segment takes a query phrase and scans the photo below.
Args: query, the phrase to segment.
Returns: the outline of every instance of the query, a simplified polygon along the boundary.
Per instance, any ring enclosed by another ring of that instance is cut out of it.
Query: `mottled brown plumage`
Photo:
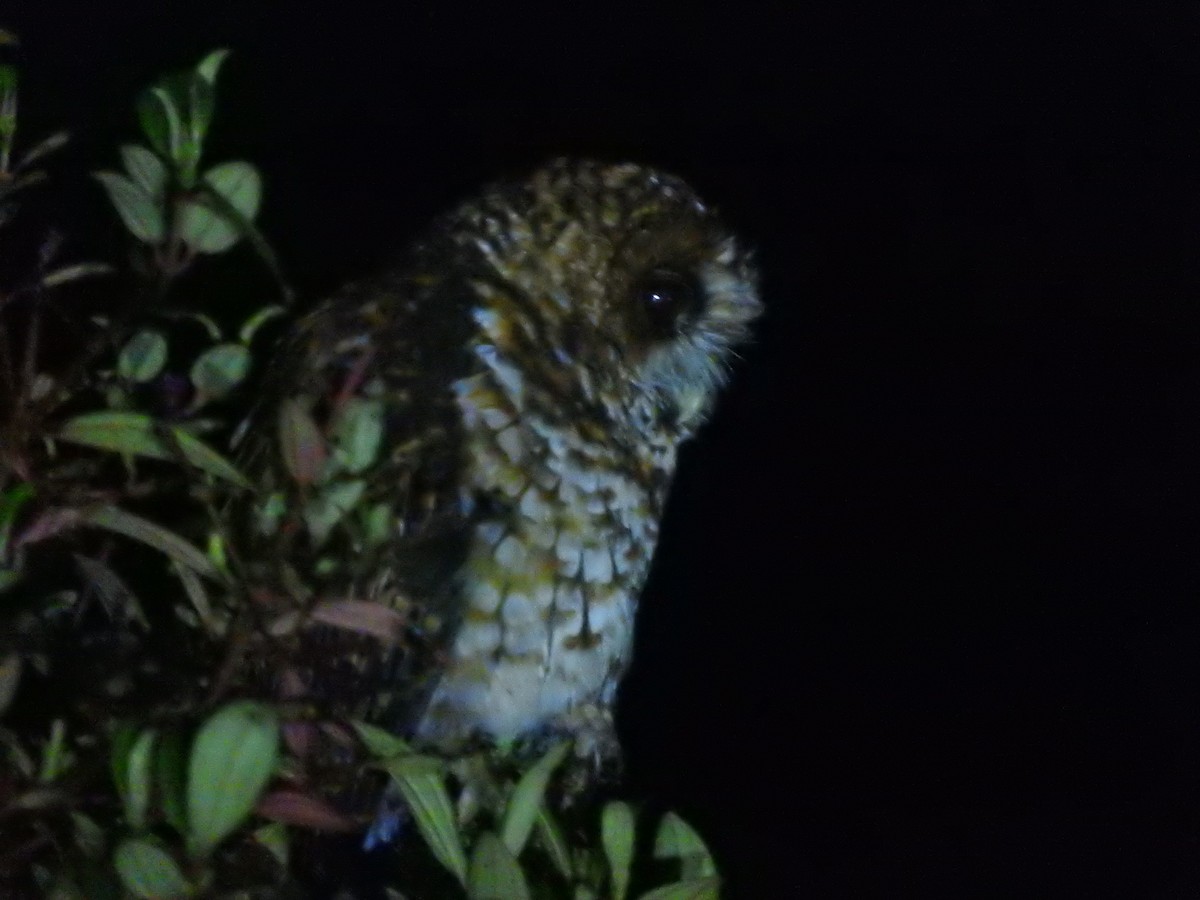
[[[708,414],[734,348],[759,310],[754,273],[746,254],[684,182],[644,167],[559,160],[524,180],[495,185],[437,222],[393,272],[345,287],[299,324],[276,358],[243,461],[263,487],[254,530],[261,547],[254,575],[270,594],[306,604],[348,600],[376,602],[401,613],[404,625],[386,649],[376,638],[328,638],[325,658],[313,663],[311,690],[338,683],[371,699],[375,715],[434,747],[450,750],[477,735],[504,742],[550,728],[602,739],[616,685],[629,660],[635,605],[649,566],[678,449]]]

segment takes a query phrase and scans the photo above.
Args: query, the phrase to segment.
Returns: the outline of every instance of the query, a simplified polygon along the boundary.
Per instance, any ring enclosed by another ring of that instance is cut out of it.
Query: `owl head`
[[[689,186],[674,176],[638,165],[557,159],[525,180],[496,184],[454,216],[450,229],[462,248],[480,255],[473,286],[484,301],[476,312],[494,368],[510,365],[526,390],[544,393],[540,409],[555,408],[575,422],[591,419],[618,441],[627,427],[644,441],[647,428],[677,439],[690,435],[704,418],[726,377],[735,346],[747,338],[749,326],[760,312],[756,271],[748,254]]]

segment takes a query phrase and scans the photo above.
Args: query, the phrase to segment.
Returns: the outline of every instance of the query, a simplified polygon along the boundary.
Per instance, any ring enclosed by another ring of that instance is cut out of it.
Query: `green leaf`
[[[200,440],[181,428],[172,428],[170,432],[183,456],[188,462],[201,470],[245,489],[250,489],[252,486],[249,480],[225,457]]]
[[[467,861],[458,831],[451,802],[444,784],[441,761],[430,757],[412,755],[393,758],[383,764],[396,783],[415,819],[423,837],[437,859],[465,886],[467,876]]]
[[[191,311],[183,313],[182,318],[194,321],[201,325],[205,330],[208,336],[212,341],[217,342],[221,341],[222,337],[222,332],[219,325],[209,316],[203,313]]]
[[[114,735],[110,752],[110,763],[115,784],[122,803],[128,824],[135,829],[144,828],[150,800],[153,753],[157,738],[157,731],[153,728],[138,729],[132,726],[122,726]]]
[[[350,474],[361,474],[378,458],[384,432],[384,407],[381,400],[352,398],[344,404],[334,435],[334,457],[343,469]]]
[[[175,458],[157,434],[155,420],[146,414],[117,411],[107,411],[81,414],[65,422],[59,432],[58,437],[64,441],[135,456],[166,460]]]
[[[214,84],[197,73],[193,73],[188,82],[189,106],[189,136],[197,148],[197,157],[203,153],[203,143],[214,115],[216,97]]]
[[[280,405],[278,421],[278,434],[282,461],[294,480],[301,485],[313,484],[321,475],[328,456],[328,452],[322,432],[303,403],[298,398],[289,398]]]
[[[79,812],[71,812],[70,816],[74,829],[75,844],[87,859],[98,859],[104,851],[106,842],[105,832],[102,827],[92,819]]]
[[[136,102],[136,109],[140,125],[152,148],[161,156],[168,159],[175,160],[175,150],[182,138],[182,122],[180,112],[169,92],[160,86],[155,86],[142,92]]]
[[[696,831],[680,817],[671,811],[664,815],[657,831],[653,853],[655,858],[662,859],[676,858],[680,860],[684,879],[704,878],[716,874],[716,868],[708,849]]]
[[[114,864],[124,886],[137,897],[147,900],[166,900],[185,897],[191,893],[191,888],[174,859],[157,844],[145,839],[127,839],[118,846],[114,854]]]
[[[285,314],[285,307],[278,305],[270,305],[255,312],[244,322],[239,330],[239,340],[246,345],[251,343],[255,335],[262,326],[271,320]]]
[[[25,152],[15,167],[15,171],[20,171],[27,168],[38,160],[60,149],[70,141],[70,134],[64,130],[55,133],[44,139]]]
[[[504,844],[515,857],[521,853],[537,818],[538,811],[542,806],[549,780],[555,769],[563,762],[570,750],[570,742],[562,742],[553,747],[521,777],[507,805],[501,831]]]
[[[382,728],[363,722],[355,720],[350,723],[369,753],[376,758],[387,758],[413,753],[411,746],[401,738]]]
[[[252,221],[258,211],[261,199],[261,179],[255,167],[247,162],[236,161],[218,165],[208,170],[202,178],[207,191],[184,201],[179,208],[176,225],[179,235],[194,251],[202,253],[218,253],[230,249],[246,232],[246,224]]]
[[[208,398],[217,399],[224,397],[244,380],[250,368],[252,358],[248,349],[242,344],[227,343],[218,345],[207,350],[197,358],[190,371],[191,380],[198,390]]]
[[[146,827],[151,796],[154,753],[158,735],[155,728],[146,728],[137,736],[129,750],[126,768],[127,776],[126,789],[122,796],[127,823],[132,830],[139,831]]]
[[[26,482],[22,482],[0,493],[0,560],[4,560],[7,556],[8,546],[13,526],[20,511],[25,504],[35,496],[35,490],[32,484]]]
[[[123,223],[132,235],[145,243],[160,244],[166,237],[166,224],[162,208],[144,189],[125,176],[109,172],[98,172],[93,175],[105,189]]]
[[[525,878],[514,856],[501,840],[489,830],[479,836],[472,855],[467,886],[470,900],[529,900],[530,894]]]
[[[161,735],[155,756],[154,765],[155,781],[158,789],[160,804],[167,821],[182,835],[187,833],[186,799],[187,743],[183,734],[177,730],[168,730]]]
[[[121,411],[103,411],[79,415],[65,422],[58,434],[58,439],[99,449],[160,460],[175,461],[181,457],[197,468],[244,488],[251,487],[249,480],[223,456],[179,426],[165,427],[165,431],[176,444],[176,453],[159,434],[159,422],[144,414]]]
[[[51,724],[51,732],[46,745],[43,749],[42,759],[38,779],[43,784],[53,783],[69,766],[71,755],[66,746],[66,722],[62,719],[55,719]]]
[[[225,48],[220,48],[209,53],[196,67],[196,73],[210,84],[215,84],[217,76],[222,65],[229,55],[231,51]]]
[[[560,824],[551,812],[544,805],[539,809],[536,824],[537,835],[539,840],[557,871],[567,880],[571,880],[573,872],[570,849]]]
[[[15,652],[9,652],[0,663],[0,717],[7,710],[15,696],[22,672],[22,663],[21,656]]]
[[[365,491],[366,485],[362,478],[349,481],[337,482],[327,485],[306,504],[303,513],[304,519],[312,541],[315,546],[321,545],[328,537],[333,528],[355,507]]]
[[[176,562],[215,580],[220,580],[220,574],[202,552],[180,536],[155,523],[114,506],[102,505],[85,509],[81,513],[81,524],[97,527],[123,535],[157,549]]]
[[[252,701],[235,701],[221,708],[201,726],[194,740],[188,766],[187,799],[187,839],[190,856],[204,857],[247,819],[274,771],[279,754],[279,723],[277,715],[271,707]]]
[[[715,877],[691,879],[678,882],[655,889],[641,895],[637,900],[720,900],[719,890],[721,881]]]
[[[109,761],[114,785],[124,805],[129,789],[129,754],[140,733],[135,726],[128,724],[117,725],[110,742]]]
[[[624,900],[628,891],[635,840],[635,817],[631,808],[626,802],[612,801],[603,808],[601,819],[601,832],[603,847],[608,861],[611,876],[613,900]]]
[[[253,838],[269,852],[282,867],[287,867],[290,854],[290,846],[287,828],[282,822],[270,822],[253,831]]]
[[[47,273],[41,278],[41,284],[48,288],[57,286],[87,277],[110,275],[116,272],[115,268],[105,263],[89,262],[84,262],[65,266]]]
[[[121,377],[139,383],[145,383],[155,378],[162,370],[166,363],[168,350],[167,340],[159,331],[145,329],[136,333],[122,349],[118,357],[117,371]]]
[[[124,144],[119,149],[123,163],[130,178],[161,207],[165,194],[169,174],[166,166],[156,154],[147,148],[137,144]]]

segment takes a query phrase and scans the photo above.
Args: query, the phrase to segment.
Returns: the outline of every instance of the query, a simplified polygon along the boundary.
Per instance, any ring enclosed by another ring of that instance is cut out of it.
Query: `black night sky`
[[[23,38],[25,136],[72,125],[80,138],[64,164],[78,172],[115,164],[115,143],[135,137],[131,105],[139,87],[221,45],[236,51],[222,74],[213,159],[248,158],[262,169],[268,190],[261,222],[298,291],[309,300],[382,262],[434,214],[488,180],[563,153],[649,161],[683,174],[759,249],[768,312],[713,423],[685,456],[641,616],[637,662],[622,691],[621,719],[634,789],[687,815],[712,842],[736,897],[1195,897],[1200,885],[1200,316],[1200,6],[1103,2],[1032,12],[985,0],[919,11],[906,4],[798,4],[784,17],[725,3],[685,12],[601,4],[295,4],[250,2],[77,4],[17,0],[0,20]],[[103,198],[80,177],[87,202],[103,212]]]

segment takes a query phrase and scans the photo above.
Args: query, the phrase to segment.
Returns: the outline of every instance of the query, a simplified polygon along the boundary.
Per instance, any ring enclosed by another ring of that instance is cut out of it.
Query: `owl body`
[[[271,507],[289,511],[264,525],[260,507],[257,537],[270,542],[257,574],[277,592],[310,605],[349,599],[379,604],[398,613],[405,626],[388,647],[347,639],[329,649],[311,677],[360,685],[376,716],[432,747],[450,750],[477,736],[504,743],[549,728],[573,733],[608,710],[630,655],[637,598],[646,577],[678,448],[703,420],[725,375],[728,357],[759,310],[754,273],[746,255],[686,184],[642,166],[558,161],[522,181],[496,185],[439,221],[396,271],[345,288],[302,321],[277,358],[247,456]]]

